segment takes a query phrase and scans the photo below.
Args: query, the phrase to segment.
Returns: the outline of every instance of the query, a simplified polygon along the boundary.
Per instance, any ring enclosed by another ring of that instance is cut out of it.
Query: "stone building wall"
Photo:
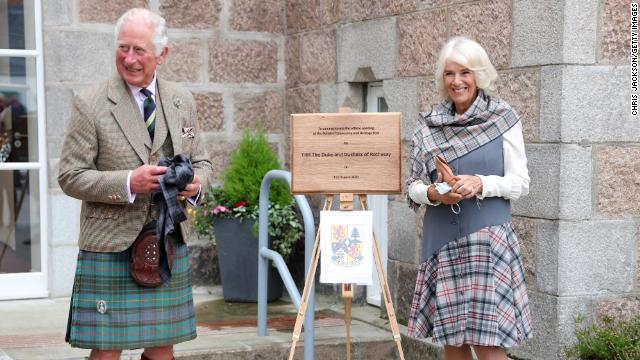
[[[640,187],[640,131],[638,118],[630,116],[630,1],[543,1],[539,2],[513,1],[513,66],[538,68],[540,72],[540,142],[527,144],[532,182],[540,184],[527,200],[515,204],[516,224],[521,231],[524,245],[529,248],[528,273],[537,335],[522,352],[546,358],[562,357],[562,348],[573,341],[574,318],[580,314],[592,319],[604,314],[627,316],[638,313],[640,302],[638,254],[640,209],[637,191]]]
[[[166,63],[159,67],[160,76],[181,83],[194,94],[198,105],[199,125],[213,163],[216,177],[226,164],[232,148],[242,136],[242,129],[262,121],[272,142],[284,162],[285,76],[284,70],[286,5],[283,0],[198,0],[188,1],[166,0],[134,0],[112,1],[86,0],[43,0],[45,80],[49,174],[49,209],[50,219],[49,240],[50,288],[52,296],[68,296],[71,291],[77,248],[80,202],[63,195],[56,181],[60,152],[71,109],[72,91],[81,89],[110,76],[115,72],[114,40],[114,23],[123,12],[132,7],[146,7],[161,13],[167,20],[170,49]],[[207,284],[218,281],[215,254],[207,240],[189,239],[196,282]]]
[[[341,106],[349,106],[358,111],[363,109],[362,90],[367,82],[381,81],[390,111],[403,112],[403,139],[405,146],[403,177],[407,178],[409,167],[407,151],[418,113],[438,102],[433,75],[438,52],[450,36],[464,35],[476,38],[487,50],[500,75],[496,91],[517,109],[523,119],[526,143],[539,142],[539,92],[540,68],[516,67],[511,65],[512,19],[512,1],[289,1],[287,31],[287,112],[334,112]],[[390,196],[389,209],[389,249],[388,276],[399,318],[406,322],[414,285],[420,246],[420,216],[416,216],[407,206],[403,195]],[[314,77],[319,73],[327,76]],[[322,59],[315,54],[323,54]]]
[[[574,317],[581,313],[589,318],[605,313],[636,313],[640,307],[640,268],[638,264],[640,201],[640,132],[638,119],[630,117],[629,86],[629,1],[622,1],[429,0],[366,1],[362,0],[289,0],[287,9],[286,56],[286,92],[287,112],[334,112],[342,105],[363,110],[362,89],[367,82],[382,81],[389,110],[403,112],[404,172],[408,171],[407,149],[418,113],[437,101],[433,72],[438,52],[448,37],[462,35],[476,39],[486,48],[500,75],[495,92],[513,106],[522,117],[531,181],[530,195],[513,204],[514,223],[520,236],[526,275],[534,317],[534,339],[513,353],[523,358],[550,359],[563,358],[563,348],[574,340]],[[390,197],[389,210],[388,276],[399,320],[407,321],[420,250],[420,217],[413,214],[406,205],[403,195]]]

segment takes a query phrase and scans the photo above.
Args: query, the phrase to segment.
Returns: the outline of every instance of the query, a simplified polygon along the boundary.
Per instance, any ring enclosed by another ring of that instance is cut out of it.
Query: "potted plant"
[[[221,176],[222,186],[210,189],[205,194],[203,205],[193,211],[195,226],[199,233],[207,235],[214,240],[216,244],[224,297],[226,301],[257,302],[257,261],[258,253],[257,226],[259,195],[262,179],[269,170],[281,168],[274,150],[266,139],[263,129],[260,126],[253,131],[245,130],[242,139],[231,155],[229,163]],[[281,181],[273,181],[270,190],[269,225],[270,247],[279,252],[286,261],[302,234],[302,226],[293,204],[293,198],[287,184]],[[270,266],[268,298],[271,302],[282,295],[282,282],[275,268]]]

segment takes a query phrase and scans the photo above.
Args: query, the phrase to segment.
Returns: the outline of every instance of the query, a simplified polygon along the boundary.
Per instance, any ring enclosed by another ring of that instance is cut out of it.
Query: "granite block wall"
[[[285,52],[286,2],[282,0],[268,0],[257,2],[245,0],[197,0],[188,2],[171,0],[131,0],[112,2],[89,0],[73,1],[45,1],[43,12],[46,103],[47,107],[47,141],[49,172],[49,212],[52,224],[49,230],[49,254],[55,257],[56,261],[50,261],[50,288],[53,296],[66,296],[70,294],[75,256],[57,256],[77,251],[77,224],[59,231],[63,219],[79,220],[79,202],[64,195],[58,187],[56,179],[61,146],[71,109],[72,93],[109,76],[115,71],[114,42],[114,23],[123,12],[132,7],[146,7],[163,15],[167,21],[170,48],[166,63],[159,67],[159,76],[181,83],[194,94],[198,108],[198,123],[215,168],[216,177],[225,166],[232,148],[242,135],[242,130],[261,121],[284,163],[285,121]],[[187,240],[191,246],[192,268],[196,285],[210,285],[219,283],[215,250],[208,239],[194,238]],[[330,77],[332,72],[318,73],[315,65],[307,61],[304,69],[305,79],[315,76]],[[332,40],[332,33],[319,33],[310,38],[326,42]],[[303,42],[306,56],[322,62],[313,51]],[[57,270],[63,268],[72,270],[64,272]]]
[[[515,108],[522,120],[531,180],[530,196],[513,203],[514,224],[520,236],[525,270],[535,321],[535,339],[513,353],[520,358],[551,359],[564,358],[563,348],[573,342],[573,317],[579,313],[595,319],[607,309],[635,309],[638,305],[639,281],[638,250],[640,246],[637,190],[638,186],[638,118],[630,118],[628,97],[629,69],[629,6],[625,1],[574,1],[475,0],[357,1],[288,0],[287,4],[286,59],[287,112],[312,112],[321,107],[322,111],[335,111],[342,106],[349,106],[359,111],[363,109],[362,91],[368,82],[381,81],[389,110],[403,112],[403,139],[407,146],[416,121],[416,115],[439,101],[433,76],[438,51],[449,37],[463,35],[474,38],[484,46],[499,73],[495,92]],[[421,215],[407,210],[403,195],[389,196],[388,236],[388,276],[399,319],[406,321],[420,249]],[[336,69],[335,85],[328,76],[320,82],[301,76],[305,60],[303,47],[326,47],[328,42],[316,40],[318,33],[335,33],[335,64],[325,58],[324,70]],[[403,176],[407,176],[406,150]]]

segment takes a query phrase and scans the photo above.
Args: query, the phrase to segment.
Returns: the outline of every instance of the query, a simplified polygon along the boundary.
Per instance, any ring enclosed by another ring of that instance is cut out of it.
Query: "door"
[[[44,123],[44,103],[43,68],[40,21],[40,1],[33,0],[0,1],[0,299],[26,298],[47,296],[46,196],[47,192]]]
[[[387,264],[387,214],[388,202],[387,195],[368,195],[369,209],[373,211],[373,218],[374,230],[378,243],[383,266],[386,274]],[[367,87],[366,112],[388,112],[388,107],[383,94],[381,81],[374,83],[369,83]],[[371,285],[367,286],[367,301],[370,305],[381,306],[381,290],[376,267],[374,261],[373,270],[374,277]]]

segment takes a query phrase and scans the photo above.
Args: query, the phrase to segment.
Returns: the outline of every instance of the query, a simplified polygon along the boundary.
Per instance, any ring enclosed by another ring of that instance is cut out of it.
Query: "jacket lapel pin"
[[[182,128],[182,137],[185,138],[192,139],[195,137],[194,132],[194,128],[192,127],[184,127],[186,128]]]
[[[177,97],[176,97],[172,100],[174,101],[174,105],[178,108],[180,108],[183,103],[181,98]]]

